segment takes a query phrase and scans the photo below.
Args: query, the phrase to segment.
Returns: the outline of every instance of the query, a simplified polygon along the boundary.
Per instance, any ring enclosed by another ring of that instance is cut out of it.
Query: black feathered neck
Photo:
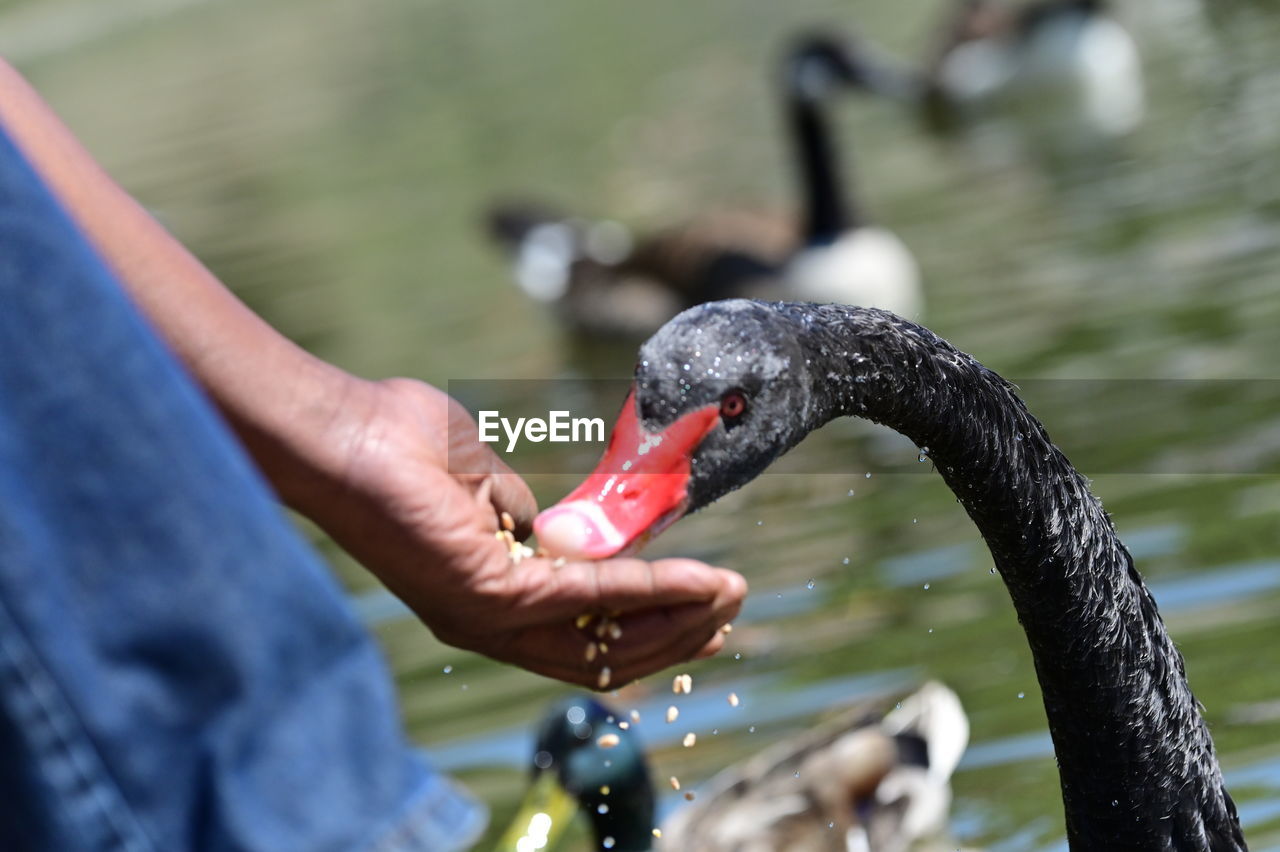
[[[827,101],[847,82],[850,72],[842,46],[830,39],[815,37],[799,41],[783,62],[784,109],[804,203],[803,237],[807,245],[822,245],[835,241],[844,231],[863,225],[858,210],[849,200],[833,138]]]
[[[657,363],[669,354],[682,362],[680,394],[698,403],[718,386],[735,384],[755,390],[751,436],[709,436],[715,444],[694,476],[713,478],[715,469],[734,470],[738,481],[701,486],[714,496],[738,486],[813,429],[838,416],[854,415],[892,427],[923,447],[979,529],[1006,584],[1031,647],[1059,764],[1070,844],[1076,850],[1244,850],[1234,806],[1224,787],[1211,739],[1186,680],[1182,658],[1169,637],[1152,598],[1099,500],[1005,380],[927,329],[884,311],[844,306],[734,301],[703,306],[681,315],[650,341],[641,354]],[[734,458],[766,443],[772,449],[735,471]],[[648,376],[646,387],[663,388],[660,378]]]

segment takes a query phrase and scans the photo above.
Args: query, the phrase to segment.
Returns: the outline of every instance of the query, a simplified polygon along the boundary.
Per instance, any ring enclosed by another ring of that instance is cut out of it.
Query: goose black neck
[[[804,239],[809,246],[833,242],[845,230],[863,225],[846,195],[825,102],[834,84],[843,74],[831,52],[807,45],[793,53],[787,62],[784,82],[786,115],[804,206]]]
[[[1244,849],[1233,803],[1225,790],[1211,740],[1184,675],[1183,660],[1172,643],[1151,596],[1099,500],[1005,380],[927,330],[883,311],[837,306],[783,306],[806,352],[813,396],[826,401],[817,421],[850,414],[888,425],[923,447],[977,526],[1010,593],[1031,648],[1060,767],[1069,839],[1072,849]]]

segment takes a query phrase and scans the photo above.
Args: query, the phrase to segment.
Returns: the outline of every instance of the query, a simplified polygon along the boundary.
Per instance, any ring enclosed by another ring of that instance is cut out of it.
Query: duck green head
[[[499,852],[554,848],[578,809],[587,817],[598,849],[616,852],[640,852],[650,849],[653,839],[655,805],[653,789],[642,745],[632,729],[618,725],[625,720],[593,698],[585,695],[558,702],[544,716],[538,728],[532,763],[532,783],[509,829],[497,848]]]

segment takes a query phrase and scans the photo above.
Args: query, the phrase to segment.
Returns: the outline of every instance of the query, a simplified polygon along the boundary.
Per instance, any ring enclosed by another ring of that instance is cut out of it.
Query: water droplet
[[[829,821],[828,826],[829,829],[833,829],[835,824],[834,821]]]
[[[690,371],[691,367],[691,365],[687,363],[683,364],[683,370],[686,371]]]
[[[800,777],[800,773],[799,770],[796,770],[793,775],[793,777],[798,778]]]
[[[450,674],[453,670],[453,665],[446,665],[443,669],[443,673]]]
[[[597,806],[597,813],[602,814],[607,814],[609,811],[609,807],[606,803],[602,803]]]
[[[900,710],[902,706],[901,701],[897,701],[894,708]]]
[[[865,478],[868,479],[872,478],[872,473],[868,471],[865,475]]]
[[[918,462],[922,463],[928,460],[929,456],[929,447],[924,447],[920,449],[918,456]]]
[[[812,590],[814,589],[816,584],[814,579],[809,579],[806,585],[807,589]]]
[[[718,728],[713,728],[712,732],[711,732],[713,736],[718,735]]]
[[[462,684],[461,689],[463,691],[467,691],[469,687],[468,684],[463,683],[465,684]]]
[[[853,489],[849,489],[847,493],[847,497],[851,497],[855,496],[855,490]]]
[[[931,634],[935,631],[934,630],[933,628],[929,628],[928,631],[929,634]]]
[[[993,566],[988,570],[990,574],[994,575],[997,573],[997,569]]]
[[[748,730],[750,734],[751,733],[755,733],[756,729],[756,727],[754,726],[750,726]]]
[[[777,592],[779,593],[776,593],[776,598],[778,599],[782,599],[783,596],[781,592]]]
[[[1025,698],[1025,692],[1020,691],[1017,695],[1018,698],[1021,699]]]
[[[844,557],[841,564],[845,565],[849,565],[850,563],[850,557]]]
[[[553,757],[548,751],[540,750],[534,756],[534,763],[537,768],[543,770],[550,768],[553,762]]]
[[[930,583],[926,583],[922,586],[924,590],[929,590],[930,588]]]
[[[757,526],[763,526],[763,522],[762,520],[758,520],[756,523]]]
[[[913,518],[912,521],[913,524],[918,524],[918,518]]]
[[[741,653],[735,653],[734,655],[734,659],[737,660],[741,660]]]
[[[614,838],[608,836],[602,839],[601,844],[605,849],[612,849],[616,842]]]

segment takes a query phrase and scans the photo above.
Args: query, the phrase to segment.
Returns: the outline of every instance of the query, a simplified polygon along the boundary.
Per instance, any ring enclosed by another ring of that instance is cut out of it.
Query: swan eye
[[[722,419],[726,421],[735,421],[746,411],[747,403],[745,395],[740,391],[735,390],[727,393],[721,398],[720,412]]]

